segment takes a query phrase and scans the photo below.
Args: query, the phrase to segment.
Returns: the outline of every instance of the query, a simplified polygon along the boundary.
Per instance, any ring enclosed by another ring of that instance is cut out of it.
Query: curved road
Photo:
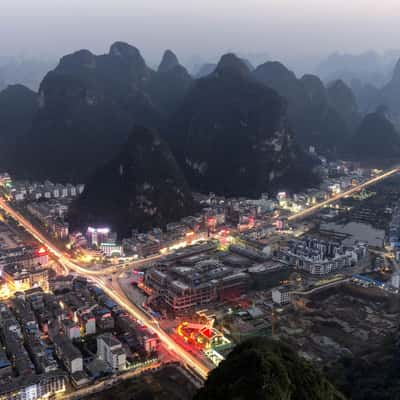
[[[48,249],[58,260],[62,266],[96,282],[110,297],[129,312],[133,317],[142,321],[150,331],[156,333],[167,349],[177,355],[182,363],[191,367],[205,379],[210,371],[209,367],[205,365],[182,348],[175,342],[150,318],[128,300],[121,290],[110,288],[104,275],[114,271],[116,267],[112,267],[102,270],[91,270],[81,266],[71,260],[68,254],[61,251],[23,216],[12,208],[3,198],[0,198],[0,208],[2,209],[21,225],[39,242],[48,248]],[[332,203],[342,198],[357,192],[368,186],[376,183],[400,172],[400,168],[396,167],[381,174],[353,188],[295,214],[288,217],[289,221],[301,218],[307,216]]]
[[[328,283],[328,284],[315,287],[306,291],[290,291],[290,294],[298,295],[303,296],[307,296],[316,292],[330,288],[350,281],[352,279],[350,278],[345,278],[338,280]]]
[[[175,342],[160,328],[155,323],[154,319],[151,319],[127,299],[124,294],[119,291],[111,289],[107,283],[107,278],[104,278],[106,271],[94,271],[81,266],[70,259],[68,255],[60,250],[40,232],[24,217],[13,209],[4,199],[0,199],[0,208],[2,209],[25,228],[36,240],[48,248],[49,252],[53,254],[64,267],[77,273],[97,283],[104,291],[108,295],[122,307],[126,309],[134,318],[141,320],[150,331],[157,334],[160,340],[165,346],[167,350],[173,352],[180,360],[183,364],[189,366],[198,373],[201,377],[205,379],[210,371],[210,368],[190,354]]]

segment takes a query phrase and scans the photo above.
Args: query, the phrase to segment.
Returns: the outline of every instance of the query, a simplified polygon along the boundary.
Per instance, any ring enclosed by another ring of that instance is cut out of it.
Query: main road
[[[347,197],[371,185],[375,184],[396,174],[400,172],[400,167],[395,167],[364,182],[348,190],[338,194],[326,200],[316,204],[306,209],[291,215],[288,218],[289,221],[300,219],[310,215],[316,212],[322,208],[339,200],[345,197]]]
[[[45,246],[58,260],[64,267],[75,272],[80,275],[93,281],[104,290],[104,292],[125,309],[136,319],[141,320],[150,331],[158,335],[160,340],[166,348],[169,351],[181,361],[183,365],[189,366],[204,379],[208,376],[211,369],[180,346],[155,323],[154,319],[148,316],[126,298],[124,294],[109,287],[108,280],[105,276],[105,271],[91,270],[81,266],[69,258],[67,254],[60,250],[24,217],[10,206],[4,199],[0,198],[0,209],[2,209],[22,226],[39,242]]]
[[[127,310],[134,318],[141,320],[150,331],[156,333],[166,348],[177,356],[183,364],[189,366],[201,376],[206,378],[211,369],[208,366],[190,354],[175,342],[158,326],[152,318],[148,316],[136,306],[130,302],[122,292],[114,288],[110,287],[108,279],[104,276],[111,271],[105,270],[92,270],[82,266],[71,260],[68,254],[59,249],[23,216],[12,208],[4,199],[0,197],[0,208],[15,220],[39,242],[45,246],[58,260],[66,269],[71,270],[82,276],[90,279],[98,284],[104,291],[109,296],[121,306]],[[295,214],[292,215],[287,219],[294,220],[307,216],[332,203],[340,199],[355,193],[366,187],[376,183],[400,172],[400,168],[396,167],[381,174],[367,181],[333,197]]]

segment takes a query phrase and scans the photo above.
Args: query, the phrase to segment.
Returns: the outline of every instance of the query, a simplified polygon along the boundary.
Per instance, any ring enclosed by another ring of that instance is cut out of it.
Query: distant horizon
[[[138,48],[147,65],[152,68],[157,68],[162,58],[164,51],[169,50],[173,51],[181,64],[187,68],[191,73],[195,67],[208,63],[218,63],[221,56],[227,53],[233,53],[250,61],[253,67],[257,66],[268,61],[275,61],[283,63],[289,69],[299,75],[306,73],[315,73],[319,65],[333,56],[354,57],[358,57],[369,54],[374,54],[379,57],[383,57],[392,53],[397,53],[400,59],[400,48],[394,48],[381,50],[373,49],[367,49],[363,51],[351,53],[336,49],[326,54],[322,54],[309,62],[309,69],[296,65],[296,59],[289,60],[280,59],[269,53],[255,52],[249,51],[248,53],[227,49],[219,54],[207,57],[202,57],[202,55],[194,53],[187,57],[183,57],[170,46],[160,51],[159,58],[152,58],[146,57],[146,49],[124,40],[116,40],[109,43],[109,45],[104,47],[104,51],[95,51],[87,47],[81,47],[71,51],[59,55],[53,54],[18,53],[13,55],[9,54],[0,54],[0,66],[5,65],[9,62],[34,62],[53,63],[57,65],[61,58],[67,55],[84,49],[89,51],[96,55],[107,54],[111,45],[117,41],[121,41]],[[256,63],[252,60],[259,59]]]
[[[300,2],[292,0],[237,0],[234,4],[227,0],[213,1],[209,0],[197,1],[170,0],[169,2],[137,0],[133,2],[126,0],[87,0],[83,2],[79,0],[62,1],[38,0],[34,2],[30,0],[2,0],[2,22],[0,32],[1,38],[8,38],[0,43],[0,55],[11,56],[24,55],[57,60],[63,55],[86,47],[97,55],[106,52],[111,43],[120,40],[131,44],[140,49],[145,59],[152,65],[158,62],[164,49],[171,48],[185,66],[197,58],[210,62],[229,50],[239,54],[256,53],[267,53],[274,59],[282,62],[298,73],[309,71],[331,53],[358,54],[374,49],[379,52],[398,48],[400,5],[396,0],[382,0],[377,8],[375,0],[364,0],[350,2],[343,0],[304,0]]]

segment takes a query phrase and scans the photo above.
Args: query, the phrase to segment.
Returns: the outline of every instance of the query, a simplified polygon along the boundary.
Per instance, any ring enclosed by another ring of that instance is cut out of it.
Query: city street
[[[110,274],[117,271],[122,271],[115,266],[108,267],[102,270],[93,270],[82,266],[71,260],[70,256],[57,248],[50,239],[46,237],[25,218],[13,209],[4,199],[0,199],[0,208],[8,214],[29,232],[37,241],[46,246],[66,271],[72,271],[90,280],[98,285],[111,298],[130,313],[135,318],[142,321],[145,326],[152,332],[157,334],[164,347],[185,366],[193,370],[205,380],[211,368],[195,357],[179,345],[167,334],[160,328],[157,321],[138,307],[128,299],[119,284],[115,280],[109,281]],[[290,216],[288,220],[295,220],[309,215],[332,203],[357,192],[368,186],[390,177],[399,172],[400,168],[396,167],[377,176],[345,192],[339,194],[325,201],[323,201],[307,209]],[[150,261],[157,260],[160,256],[156,256],[134,262],[130,264],[130,268],[136,268],[144,265]]]
[[[28,221],[11,207],[4,199],[0,199],[0,208],[2,209],[13,218],[22,226],[39,242],[47,247],[50,253],[54,255],[62,266],[96,283],[104,292],[125,309],[135,318],[141,320],[150,331],[156,333],[166,349],[171,352],[181,361],[184,366],[188,366],[192,369],[204,379],[206,378],[210,370],[210,368],[188,353],[177,344],[161,329],[155,325],[155,320],[142,312],[138,307],[130,302],[123,293],[120,288],[110,288],[108,277],[104,276],[108,271],[93,271],[77,264],[70,259],[68,255],[59,250],[55,245],[40,232]],[[144,263],[149,261],[148,260],[142,260],[138,262]]]

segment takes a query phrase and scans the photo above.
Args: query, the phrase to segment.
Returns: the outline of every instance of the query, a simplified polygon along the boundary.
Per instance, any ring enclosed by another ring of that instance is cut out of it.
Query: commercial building
[[[9,188],[12,184],[12,181],[10,175],[6,172],[2,173],[0,173],[0,186]]]
[[[119,245],[113,242],[106,242],[100,244],[100,249],[106,257],[122,257],[124,254],[122,245]]]
[[[152,235],[144,234],[135,234],[130,238],[124,239],[122,240],[124,250],[127,254],[134,255],[143,258],[151,256],[159,253],[161,249],[161,239],[157,238]]]
[[[35,267],[26,268],[18,264],[10,264],[3,267],[3,278],[6,282],[9,287],[16,291],[22,291],[30,289],[34,287],[40,287],[47,291],[49,286],[48,281],[48,269],[39,266]]]
[[[99,247],[102,243],[106,243],[111,242],[116,239],[116,234],[112,233],[110,229],[105,227],[98,228],[92,227],[88,227],[86,234],[87,239],[88,241],[88,245],[91,246]]]
[[[237,272],[232,268],[215,259],[207,259],[199,262],[192,266],[170,266],[160,265],[147,270],[145,274],[145,280],[144,285],[152,291],[154,295],[160,296],[168,307],[176,313],[183,313],[197,307],[201,307],[213,302],[240,295],[247,286],[249,277],[247,273],[243,272]]]

